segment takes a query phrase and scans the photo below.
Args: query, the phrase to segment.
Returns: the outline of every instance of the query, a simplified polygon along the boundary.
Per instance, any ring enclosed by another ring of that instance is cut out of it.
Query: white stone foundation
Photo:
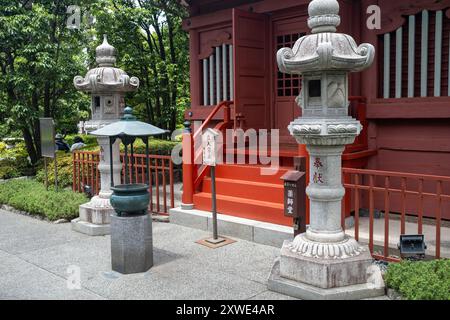
[[[369,268],[368,281],[364,283],[355,285],[336,287],[326,289],[280,276],[280,261],[276,260],[268,280],[268,286],[269,290],[297,298],[307,300],[353,300],[373,298],[385,295],[385,290],[381,273],[378,267],[373,266]]]
[[[80,206],[79,211],[79,218],[72,220],[72,230],[92,236],[98,236],[110,234],[110,216],[115,212],[110,203],[110,199],[112,192],[110,188],[111,181],[110,164],[110,152],[109,139],[101,137],[97,139],[100,146],[100,162],[98,168],[100,172],[101,182],[101,189],[98,196],[93,197],[90,202],[87,203]],[[114,173],[114,180],[115,184],[120,183],[120,174],[122,169],[122,165],[120,161],[120,143],[116,142],[113,146],[113,157],[114,161],[113,165]]]

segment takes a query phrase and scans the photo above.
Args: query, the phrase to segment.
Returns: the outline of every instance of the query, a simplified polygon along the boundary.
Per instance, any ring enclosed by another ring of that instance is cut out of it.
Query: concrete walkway
[[[268,276],[274,260],[279,253],[279,249],[241,240],[228,246],[213,251],[194,242],[209,235],[207,232],[165,223],[154,223],[154,255],[155,265],[148,273],[124,276],[111,271],[110,260],[110,237],[91,237],[72,232],[69,224],[53,224],[28,217],[0,210],[0,299],[290,299],[289,297],[268,291],[266,285]],[[81,271],[82,290],[71,290],[67,288],[68,270],[69,266],[78,266]]]

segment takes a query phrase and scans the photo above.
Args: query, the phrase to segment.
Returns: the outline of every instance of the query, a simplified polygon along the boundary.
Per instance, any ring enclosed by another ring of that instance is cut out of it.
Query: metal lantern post
[[[166,131],[146,123],[138,121],[133,115],[131,107],[126,107],[123,118],[119,121],[104,127],[91,133],[93,135],[109,138],[110,152],[114,152],[112,147],[119,139],[125,147],[124,171],[125,177],[123,184],[115,185],[112,173],[111,176],[111,188],[113,192],[110,201],[116,213],[111,215],[111,249],[112,269],[123,274],[138,273],[147,271],[153,266],[152,226],[152,219],[148,212],[150,197],[149,189],[150,183],[149,137],[166,133]],[[146,183],[137,183],[134,178],[134,144],[137,139],[141,139],[146,144]],[[109,165],[111,173],[115,170],[113,158],[110,154],[111,161]]]

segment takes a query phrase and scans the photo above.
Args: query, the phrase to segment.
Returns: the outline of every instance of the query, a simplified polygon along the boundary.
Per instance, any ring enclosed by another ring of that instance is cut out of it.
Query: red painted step
[[[256,165],[236,165],[218,165],[216,168],[216,177],[221,178],[252,181],[266,183],[278,184],[282,184],[282,181],[280,179],[283,174],[287,172],[291,168],[281,167],[275,171],[273,175],[262,175],[261,168],[269,168],[268,166]]]
[[[283,211],[283,204],[249,199],[218,194],[217,195],[217,211],[220,213],[238,217],[282,225],[291,226],[292,224],[292,219],[284,216]],[[197,209],[207,211],[211,211],[211,194],[209,193],[201,192],[194,195],[194,204]]]
[[[265,222],[290,226],[292,225],[292,219],[284,216],[284,190],[283,181],[279,178],[292,168],[282,167],[278,168],[272,175],[263,175],[261,169],[266,168],[270,168],[268,166],[235,164],[230,165],[225,164],[216,166],[217,211],[220,213]],[[205,177],[203,181],[201,192],[194,194],[194,206],[198,209],[207,211],[211,211],[211,177]]]
[[[217,194],[248,199],[270,202],[282,204],[284,199],[284,189],[281,179],[278,184],[257,182],[245,180],[241,180],[222,178],[216,178],[216,190]],[[202,191],[206,193],[211,193],[211,177],[204,178]]]

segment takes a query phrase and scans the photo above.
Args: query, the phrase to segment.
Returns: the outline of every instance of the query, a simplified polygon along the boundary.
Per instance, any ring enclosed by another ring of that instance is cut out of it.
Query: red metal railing
[[[360,210],[367,207],[369,212],[368,241],[369,248],[374,258],[389,261],[399,261],[399,258],[391,256],[389,242],[391,218],[400,219],[400,234],[405,234],[407,219],[417,224],[414,231],[421,235],[424,230],[424,217],[428,217],[435,224],[434,239],[427,238],[426,241],[435,241],[435,256],[438,260],[441,256],[441,223],[443,218],[450,219],[450,203],[445,201],[450,200],[450,177],[395,172],[363,169],[343,168],[343,174],[344,186],[347,192],[351,192],[352,208],[354,212],[355,226],[354,235],[356,240],[360,240]],[[381,228],[384,232],[382,254],[374,252],[374,214],[377,209],[384,212],[384,222]],[[342,224],[345,228],[344,216],[342,216]]]
[[[92,192],[96,195],[100,192],[100,175],[98,169],[98,164],[100,160],[99,152],[82,151],[78,151],[73,153],[73,191],[78,192],[84,192],[84,186],[88,185],[93,188]]]
[[[234,103],[231,101],[223,101],[216,106],[211,113],[205,120],[197,131],[193,135],[193,140],[195,144],[196,139],[199,139],[203,133],[203,129],[207,128],[213,118],[219,110],[224,109],[224,121],[219,123],[213,128],[219,131],[225,130],[230,125],[231,121],[231,110],[230,106]],[[210,167],[206,166],[200,165],[197,171],[196,176],[194,180],[194,191],[200,184],[203,179],[209,171]],[[195,158],[194,159],[194,163],[198,163],[197,159],[202,155],[201,150],[195,155],[195,149],[193,149],[194,154]],[[226,146],[224,144],[224,150],[226,150]]]
[[[171,156],[161,155],[149,155],[149,165],[150,173],[149,190],[151,199],[149,208],[151,212],[166,215],[170,209],[175,207],[174,190],[174,168]],[[76,192],[84,192],[84,185],[92,186],[94,195],[98,195],[100,188],[100,175],[98,170],[99,158],[99,152],[78,151],[73,153],[73,190]],[[146,160],[146,155],[142,154],[135,154],[133,164],[130,154],[128,157],[128,172],[134,175],[129,179],[134,183],[146,183],[147,179]],[[124,164],[121,176],[122,184],[125,179],[125,167]],[[124,159],[125,155],[121,153],[121,163],[125,163]]]
[[[183,189],[182,202],[186,205],[193,205],[193,196],[197,187],[199,186],[204,177],[208,172],[209,167],[200,165],[201,166],[196,166],[197,161],[201,155],[201,150],[195,150],[195,142],[199,140],[201,137],[203,130],[208,127],[216,114],[222,109],[224,117],[223,121],[217,124],[214,129],[222,131],[232,124],[231,113],[231,106],[233,105],[233,101],[223,101],[217,104],[196,132],[192,132],[190,128],[183,133],[182,143],[183,147]]]

